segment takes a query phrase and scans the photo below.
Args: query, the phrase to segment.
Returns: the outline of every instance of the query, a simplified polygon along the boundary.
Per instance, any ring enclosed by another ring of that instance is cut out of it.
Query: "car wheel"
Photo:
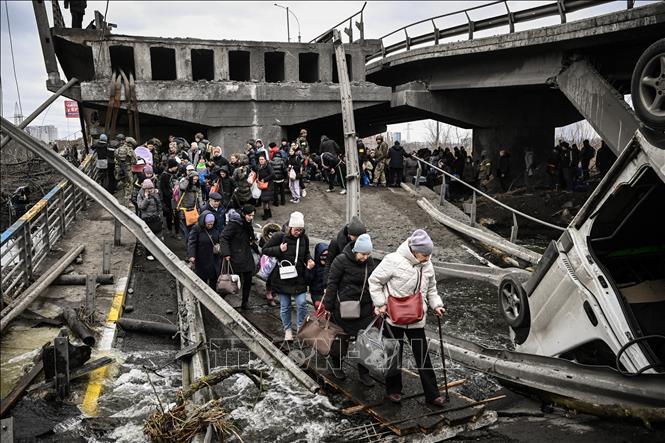
[[[499,286],[498,295],[498,303],[500,312],[504,319],[511,327],[516,328],[524,327],[530,325],[530,316],[527,295],[522,285],[515,277],[508,276],[504,278]]]
[[[665,130],[665,39],[661,39],[648,47],[638,60],[632,75],[631,88],[633,105],[637,115],[644,125],[652,129],[661,131]]]

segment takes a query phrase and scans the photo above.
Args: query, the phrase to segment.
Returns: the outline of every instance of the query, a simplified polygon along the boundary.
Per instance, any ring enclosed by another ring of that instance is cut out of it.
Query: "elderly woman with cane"
[[[437,406],[443,406],[447,400],[440,394],[428,350],[428,346],[424,328],[426,323],[425,313],[428,304],[440,318],[445,312],[441,298],[438,294],[434,269],[430,259],[433,249],[433,242],[424,230],[418,229],[404,242],[399,246],[396,252],[388,254],[369,277],[369,289],[377,315],[386,315],[387,326],[384,336],[393,336],[400,341],[400,366],[405,336],[408,340],[414,355],[427,403]],[[386,377],[386,400],[396,403],[401,403],[402,379],[401,370]]]

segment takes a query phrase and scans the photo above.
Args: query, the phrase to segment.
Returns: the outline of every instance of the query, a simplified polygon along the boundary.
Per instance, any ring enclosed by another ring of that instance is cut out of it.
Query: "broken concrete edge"
[[[439,211],[431,202],[431,201],[414,190],[402,182],[402,188],[411,194],[417,200],[417,204],[429,215],[437,221],[454,230],[462,234],[528,262],[535,265],[539,261],[542,255],[510,242],[493,233],[469,226]]]
[[[165,269],[189,290],[206,308],[259,358],[268,365],[280,366],[287,371],[310,391],[317,392],[321,388],[316,382],[256,329],[252,324],[222,299],[181,260],[155,236],[148,226],[131,211],[120,203],[100,185],[67,162],[42,142],[18,129],[2,116],[0,120],[0,127],[18,143],[42,158],[62,174],[69,177],[72,183],[84,192],[116,218],[139,241],[152,252],[154,257],[163,265]]]

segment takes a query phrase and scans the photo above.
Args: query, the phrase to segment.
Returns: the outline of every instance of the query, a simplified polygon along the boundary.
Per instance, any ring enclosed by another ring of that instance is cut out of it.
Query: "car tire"
[[[498,303],[499,311],[508,325],[515,329],[525,327],[530,325],[530,314],[528,300],[526,293],[519,279],[514,276],[506,276],[500,283],[498,291]]]
[[[631,86],[631,94],[633,106],[638,117],[645,126],[657,131],[665,131],[665,38],[657,41],[646,49],[637,62],[632,75]]]

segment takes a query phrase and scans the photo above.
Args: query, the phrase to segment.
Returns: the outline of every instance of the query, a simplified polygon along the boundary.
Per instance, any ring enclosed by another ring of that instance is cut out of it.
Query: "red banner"
[[[65,100],[64,105],[65,103],[65,114],[66,118],[79,118],[79,110],[77,101],[71,100]]]

